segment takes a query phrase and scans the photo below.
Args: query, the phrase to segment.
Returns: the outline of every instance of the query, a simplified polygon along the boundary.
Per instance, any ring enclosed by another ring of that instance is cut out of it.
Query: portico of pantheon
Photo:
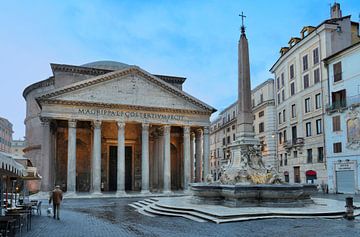
[[[208,174],[210,150],[209,137],[210,116],[216,109],[182,91],[182,85],[187,78],[152,74],[136,66],[112,61],[99,61],[78,66],[59,64],[51,64],[53,76],[28,86],[23,93],[26,103],[26,138],[29,146],[25,150],[25,155],[37,167],[42,178],[37,189],[41,191],[49,191],[56,185],[60,185],[62,189],[68,193],[87,192],[98,194],[105,192],[115,192],[120,195],[132,191],[167,193],[178,190],[187,190],[190,182],[199,182]]]

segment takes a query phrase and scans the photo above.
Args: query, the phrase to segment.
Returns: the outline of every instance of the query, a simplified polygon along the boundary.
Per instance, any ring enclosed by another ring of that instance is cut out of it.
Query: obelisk
[[[253,129],[253,117],[252,113],[251,92],[250,72],[248,42],[245,32],[245,27],[243,21],[245,16],[241,13],[242,20],[241,33],[238,45],[238,105],[237,128],[237,141],[243,143],[257,144],[256,139],[254,139],[255,135]]]

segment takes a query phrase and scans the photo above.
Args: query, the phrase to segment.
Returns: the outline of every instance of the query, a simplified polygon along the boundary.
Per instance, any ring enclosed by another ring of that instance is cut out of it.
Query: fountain
[[[225,168],[219,181],[213,182],[211,175],[207,176],[204,183],[195,183],[191,184],[191,189],[193,193],[195,203],[219,204],[232,207],[247,206],[302,206],[312,202],[309,194],[317,190],[316,185],[298,184],[283,184],[280,179],[276,169],[272,167],[265,167],[260,150],[260,142],[255,137],[253,130],[253,120],[251,98],[250,68],[249,63],[248,42],[245,33],[245,28],[243,24],[241,27],[241,34],[238,47],[238,105],[237,128],[237,138],[231,145],[232,156],[231,163]]]

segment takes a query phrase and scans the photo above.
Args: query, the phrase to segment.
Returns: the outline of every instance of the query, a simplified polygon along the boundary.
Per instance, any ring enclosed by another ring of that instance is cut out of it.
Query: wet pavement
[[[21,236],[28,237],[57,236],[61,237],[94,236],[104,237],[111,236],[360,236],[360,217],[353,221],[349,221],[342,219],[271,219],[222,224],[206,223],[200,223],[177,217],[150,217],[137,213],[134,208],[128,206],[128,204],[141,199],[131,198],[108,198],[104,199],[67,199],[63,201],[61,212],[60,220],[56,220],[46,215],[46,201],[43,207],[42,216],[34,216],[32,220],[32,230],[26,232]],[[344,200],[349,195],[324,195],[318,194],[317,197],[327,198],[339,200]],[[354,201],[360,202],[360,195],[355,195]]]

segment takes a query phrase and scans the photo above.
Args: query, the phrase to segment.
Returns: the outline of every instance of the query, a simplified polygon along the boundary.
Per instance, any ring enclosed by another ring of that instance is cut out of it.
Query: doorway
[[[109,179],[109,191],[116,191],[117,189],[117,146],[110,146],[109,149]],[[125,149],[125,190],[132,190],[133,163],[132,158],[132,147],[130,146],[126,146]]]

